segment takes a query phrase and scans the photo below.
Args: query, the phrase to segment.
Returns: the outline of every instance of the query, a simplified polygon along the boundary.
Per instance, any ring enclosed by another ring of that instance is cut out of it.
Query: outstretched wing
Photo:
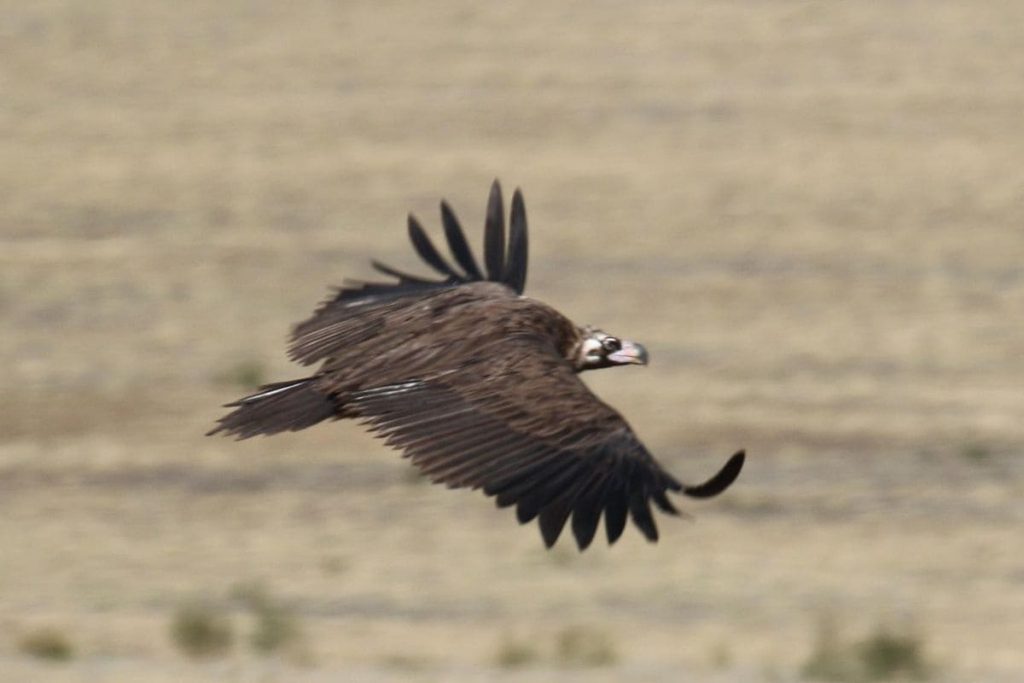
[[[307,364],[323,358],[323,353],[309,354],[308,349],[324,350],[323,337],[341,323],[350,328],[355,318],[372,319],[379,318],[378,311],[382,313],[408,305],[410,301],[473,282],[491,282],[503,285],[516,294],[522,294],[525,286],[528,260],[528,231],[525,207],[521,191],[517,189],[513,195],[508,240],[506,245],[503,202],[500,184],[496,179],[491,186],[486,215],[484,249],[486,277],[472,253],[458,218],[447,202],[441,201],[441,217],[447,243],[455,263],[451,263],[435,246],[426,231],[413,215],[408,216],[408,234],[415,250],[425,264],[443,277],[437,279],[411,274],[374,260],[371,264],[375,270],[396,279],[391,282],[346,281],[333,297],[323,302],[309,319],[297,325],[293,331],[291,351],[292,358]]]
[[[356,392],[346,400],[367,425],[390,445],[400,448],[431,480],[453,487],[481,488],[502,507],[515,505],[521,524],[537,518],[546,546],[553,546],[571,515],[573,532],[580,550],[590,545],[603,514],[609,543],[614,543],[622,533],[628,516],[649,540],[657,541],[658,533],[649,502],[667,513],[678,513],[666,495],[668,490],[708,498],[727,488],[738,475],[743,463],[743,452],[735,454],[715,477],[699,486],[685,486],[665,471],[653,458],[620,415],[593,395],[562,358],[538,342],[522,338],[499,341],[482,350],[479,362],[463,360],[459,367]]]
[[[505,239],[502,192],[499,181],[495,180],[492,185],[486,214],[484,255],[487,271],[486,277],[477,264],[457,216],[446,201],[441,202],[442,223],[449,249],[458,268],[442,255],[416,217],[410,214],[408,218],[408,234],[415,250],[422,260],[443,278],[433,279],[408,273],[376,261],[371,262],[375,270],[395,278],[398,282],[373,282],[351,281],[338,290],[336,301],[354,302],[365,298],[386,298],[470,282],[487,280],[507,285],[521,295],[525,286],[528,255],[527,224],[524,201],[520,190],[516,189],[513,197],[508,244]]]

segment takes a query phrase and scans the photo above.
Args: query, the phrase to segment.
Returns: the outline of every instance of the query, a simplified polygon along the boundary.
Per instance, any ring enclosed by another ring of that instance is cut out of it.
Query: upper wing
[[[406,302],[412,297],[423,296],[471,282],[489,281],[504,285],[520,295],[525,287],[528,258],[527,220],[521,190],[515,190],[512,202],[508,242],[506,246],[503,200],[500,185],[496,179],[491,188],[486,215],[484,256],[487,272],[485,276],[476,262],[457,217],[446,201],[441,203],[441,215],[447,243],[457,267],[439,252],[417,219],[411,213],[408,219],[408,233],[416,252],[425,263],[443,277],[437,280],[407,273],[377,261],[371,262],[375,270],[395,278],[397,282],[375,282],[349,281],[337,291],[336,295],[322,304],[310,319],[295,327],[291,352],[294,359],[307,363],[315,362],[323,357],[308,358],[303,350],[311,337],[326,327],[365,312],[367,307],[378,306],[387,309],[389,304],[397,301]]]
[[[545,544],[552,546],[571,515],[573,532],[581,550],[591,543],[603,512],[609,544],[620,537],[628,515],[649,540],[657,540],[658,532],[649,506],[651,499],[662,511],[677,514],[665,492],[672,489],[697,497],[713,496],[732,484],[743,464],[743,452],[737,453],[715,477],[697,487],[684,486],[659,466],[620,415],[592,394],[563,359],[529,339],[512,339],[490,345],[477,363],[463,363],[460,367],[360,391],[348,398],[351,404],[372,430],[403,451],[430,479],[456,487],[482,488],[487,495],[496,497],[499,506],[516,505],[521,524],[538,517]]]

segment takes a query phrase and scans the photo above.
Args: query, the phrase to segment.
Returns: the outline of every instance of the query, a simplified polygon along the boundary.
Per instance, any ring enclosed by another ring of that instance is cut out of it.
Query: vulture
[[[431,480],[451,488],[470,487],[495,498],[499,507],[514,506],[521,525],[537,518],[545,546],[552,547],[569,520],[579,550],[585,550],[595,537],[602,515],[609,545],[620,537],[629,518],[651,543],[659,538],[650,503],[665,513],[679,515],[667,492],[698,498],[714,497],[732,484],[744,464],[744,451],[737,452],[706,482],[690,486],[673,477],[653,458],[621,415],[594,395],[578,376],[583,371],[648,363],[645,347],[590,326],[579,326],[548,305],[523,295],[528,263],[527,217],[521,190],[513,194],[507,233],[502,192],[497,179],[491,187],[485,220],[482,264],[476,260],[457,217],[447,202],[440,202],[441,220],[451,258],[441,254],[415,216],[408,216],[408,233],[416,252],[440,277],[421,277],[372,260],[372,267],[391,281],[346,281],[306,319],[293,328],[289,353],[294,362],[318,368],[306,377],[267,385],[233,403],[209,434],[222,433],[239,439],[305,429],[325,420],[353,418],[400,451]]]

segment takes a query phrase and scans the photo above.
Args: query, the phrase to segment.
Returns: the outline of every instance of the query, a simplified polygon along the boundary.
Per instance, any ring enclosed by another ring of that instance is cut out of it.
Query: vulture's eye
[[[610,353],[615,352],[621,350],[621,343],[619,339],[612,337],[607,337],[602,341],[602,345],[605,351]]]

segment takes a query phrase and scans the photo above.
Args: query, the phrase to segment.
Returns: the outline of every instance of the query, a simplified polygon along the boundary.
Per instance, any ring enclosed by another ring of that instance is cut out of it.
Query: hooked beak
[[[648,355],[646,350],[641,344],[622,339],[620,348],[619,350],[607,355],[607,359],[615,364],[633,364],[646,365],[648,362]]]

